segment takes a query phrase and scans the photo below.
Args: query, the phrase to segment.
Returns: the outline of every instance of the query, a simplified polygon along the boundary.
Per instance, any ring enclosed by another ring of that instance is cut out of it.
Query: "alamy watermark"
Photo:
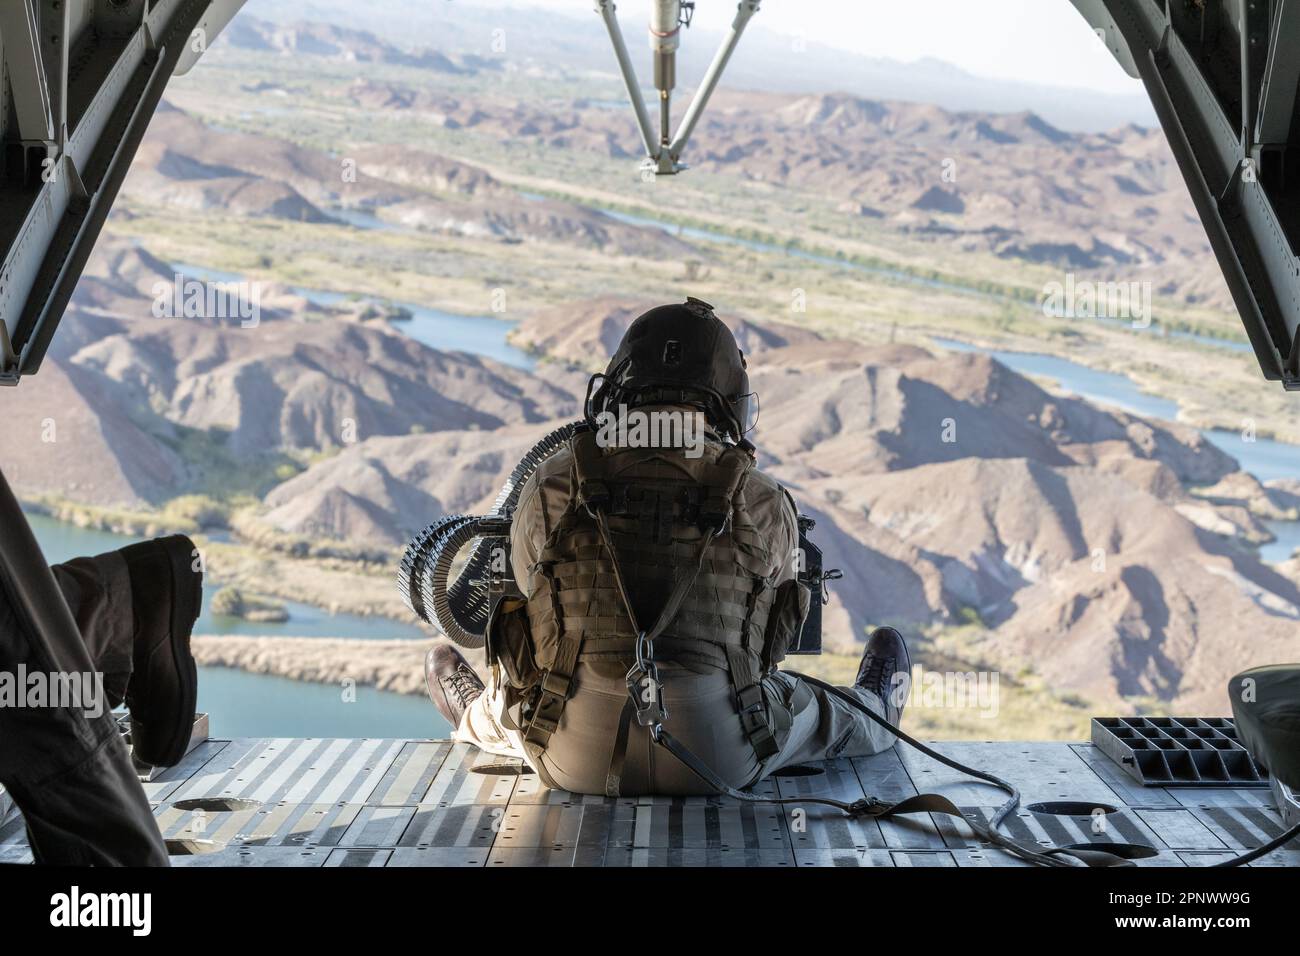
[[[917,663],[910,674],[902,671],[893,675],[890,683],[889,702],[898,708],[910,702],[919,707],[975,710],[984,719],[997,718],[1000,708],[1000,682],[998,673],[985,671],[947,672],[928,670]]]
[[[29,671],[24,663],[19,663],[13,671],[0,671],[0,709],[31,708],[81,709],[90,719],[98,718],[106,711],[103,674],[96,672],[57,672]]]
[[[50,926],[57,928],[127,928],[137,937],[149,936],[151,932],[152,895],[147,892],[106,892],[82,891],[79,886],[73,884],[67,892],[53,894],[50,899]]]
[[[621,403],[616,411],[606,409],[596,415],[596,443],[601,448],[665,448],[684,449],[685,458],[696,459],[703,455],[706,431],[706,420],[702,412],[682,409],[630,409]]]
[[[1134,329],[1150,328],[1152,318],[1152,287],[1149,281],[1126,282],[1078,280],[1073,273],[1066,273],[1065,282],[1050,282],[1043,287],[1042,308],[1044,315],[1051,318],[1098,318],[1131,322]]]
[[[241,328],[254,328],[260,324],[261,283],[242,280],[232,281],[204,281],[188,278],[177,272],[170,283],[161,279],[152,285],[153,300],[152,313],[155,318],[200,318],[238,320]]]

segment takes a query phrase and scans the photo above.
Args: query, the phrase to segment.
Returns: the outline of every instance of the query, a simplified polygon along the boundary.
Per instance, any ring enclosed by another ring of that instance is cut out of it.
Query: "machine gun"
[[[505,598],[524,596],[510,569],[510,523],[523,485],[541,464],[580,431],[590,427],[585,419],[565,425],[546,435],[525,454],[500,490],[491,512],[484,516],[452,515],[439,519],[415,536],[406,549],[398,574],[398,587],[405,605],[418,617],[441,631],[462,648],[482,648],[486,642],[487,628],[497,604]],[[839,570],[824,572],[821,551],[807,536],[816,522],[801,514],[798,521],[801,560],[796,576],[811,591],[810,609],[797,641],[786,654],[818,654],[822,651],[821,609],[827,598],[824,582],[841,577]]]

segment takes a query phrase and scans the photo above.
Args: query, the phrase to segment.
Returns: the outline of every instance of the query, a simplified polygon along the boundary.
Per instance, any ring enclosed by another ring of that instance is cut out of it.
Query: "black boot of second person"
[[[896,727],[900,722],[910,686],[911,668],[910,656],[901,633],[894,628],[886,626],[875,629],[869,637],[854,685],[877,695],[885,707],[885,718]]]
[[[132,672],[125,699],[131,715],[131,737],[133,752],[141,762],[155,766],[171,766],[181,761],[191,737],[197,702],[197,670],[190,649],[191,630],[201,610],[202,572],[196,569],[197,549],[187,536],[175,535],[122,548],[129,574],[135,622]]]

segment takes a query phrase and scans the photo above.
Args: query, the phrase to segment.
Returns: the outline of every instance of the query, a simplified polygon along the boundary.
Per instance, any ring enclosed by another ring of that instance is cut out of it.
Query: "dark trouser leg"
[[[106,704],[102,699],[95,706],[16,706],[14,700],[0,707],[0,780],[24,815],[36,860],[43,863],[70,865],[167,865],[168,859],[158,827]],[[11,690],[20,671],[56,681],[63,675],[93,674],[96,666],[77,628],[76,619],[90,623],[89,644],[106,665],[115,669],[119,693],[125,686],[116,656],[122,647],[122,621],[130,621],[129,586],[125,592],[125,609],[103,593],[105,583],[118,595],[111,571],[108,579],[97,578],[97,561],[58,571],[62,579],[76,586],[71,610],[49,569],[40,562],[40,552],[4,481],[0,477],[0,517],[5,535],[0,550],[0,680],[8,679]]]
[[[63,564],[51,566],[51,570],[73,615],[95,670],[102,674],[108,707],[115,708],[123,703],[132,670],[132,654],[135,626],[128,572],[120,552],[115,551],[89,558],[77,558]]]

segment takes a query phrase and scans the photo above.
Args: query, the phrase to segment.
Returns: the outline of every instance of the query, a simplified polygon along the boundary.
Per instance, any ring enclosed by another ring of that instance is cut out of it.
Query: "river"
[[[223,668],[201,667],[199,671],[199,709],[209,714],[213,736],[446,736],[451,729],[426,698],[358,687],[355,702],[345,703],[337,687]],[[211,613],[208,605],[220,582],[207,582],[202,613],[194,628],[195,634],[428,640],[428,635],[414,623],[345,614],[334,614],[297,602],[284,602],[290,619],[276,623],[255,623]],[[47,559],[52,563],[120,548],[140,540],[136,537],[78,527],[33,513],[28,519]]]
[[[353,298],[381,301],[410,312],[411,318],[392,322],[393,328],[423,344],[445,351],[458,351],[490,358],[517,368],[533,369],[537,358],[509,344],[507,337],[518,322],[489,315],[484,316],[464,315],[431,308],[415,303],[385,299],[381,297],[294,286],[292,292],[319,306],[330,307],[341,305]],[[170,263],[171,267],[179,274],[202,282],[235,283],[246,281],[246,277],[240,274],[184,263]]]
[[[221,735],[274,734],[284,736],[444,736],[450,729],[426,700],[361,688],[356,703],[343,704],[337,688],[217,668],[202,668],[200,706],[211,714],[214,733]],[[956,351],[984,351],[1018,372],[1051,378],[1066,392],[1152,418],[1175,421],[1178,404],[1143,392],[1134,382],[1121,374],[1101,372],[1052,355],[982,349],[953,340],[939,339],[935,343]],[[410,313],[411,319],[391,323],[394,329],[431,347],[482,355],[519,368],[533,369],[536,358],[508,344],[507,336],[516,323],[493,316],[460,315],[412,303],[393,302]],[[206,604],[195,633],[277,635],[303,637],[403,638],[421,639],[427,636],[413,624],[347,615],[333,615],[305,605],[288,603],[289,621],[277,624],[257,624],[211,615]],[[692,227],[681,227],[648,217],[610,212],[611,217],[630,224],[662,229],[684,238],[745,246],[756,251],[796,256],[824,264],[946,290],[989,295],[938,281]],[[1300,448],[1264,439],[1248,442],[1233,433],[1209,431],[1202,434],[1262,480],[1300,475]],[[36,534],[51,561],[117,548],[133,540],[121,535],[72,527],[41,516],[31,516]],[[1266,522],[1279,540],[1260,549],[1265,561],[1282,561],[1300,546],[1300,522]],[[242,275],[186,264],[174,264],[176,271],[196,279],[219,282],[242,281]],[[360,229],[394,228],[366,211],[333,211],[335,215]],[[321,306],[333,306],[349,298],[344,293],[297,287],[294,292]],[[1240,343],[1170,332],[1226,349],[1241,350]]]

